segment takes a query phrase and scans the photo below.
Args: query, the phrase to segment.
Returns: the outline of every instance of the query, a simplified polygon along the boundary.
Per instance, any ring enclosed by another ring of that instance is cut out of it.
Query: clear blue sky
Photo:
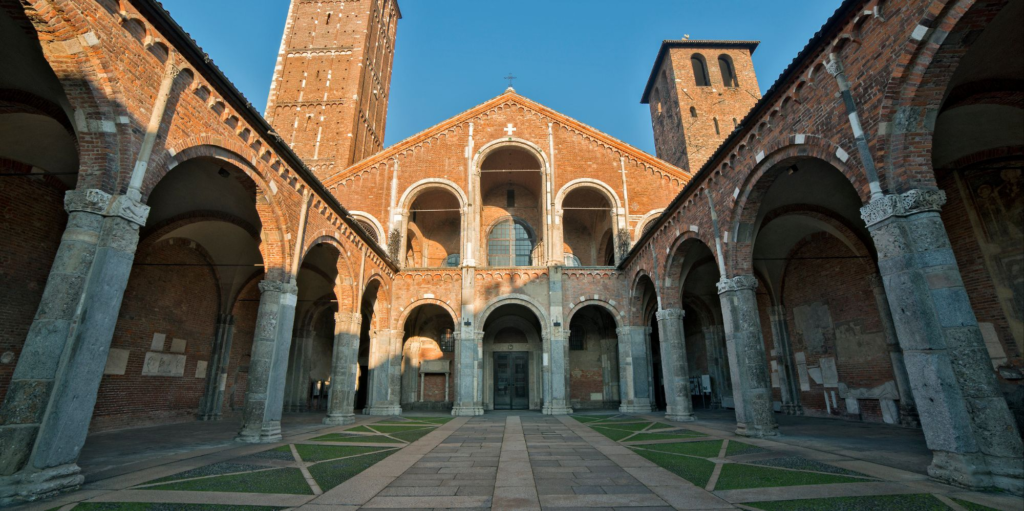
[[[800,50],[842,2],[832,0],[399,0],[403,16],[399,25],[385,145],[390,145],[501,93],[508,84],[502,78],[512,71],[517,92],[653,154],[654,150],[649,111],[639,101],[661,41],[690,35],[692,39],[738,39],[762,41],[753,58],[762,91],[767,90]],[[264,110],[289,0],[163,0],[164,6],[260,111]]]

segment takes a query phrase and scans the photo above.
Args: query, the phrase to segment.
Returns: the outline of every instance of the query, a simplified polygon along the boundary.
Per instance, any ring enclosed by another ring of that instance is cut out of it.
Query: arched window
[[[656,113],[660,115],[662,112],[662,103],[661,99],[660,92],[656,87],[652,96],[652,102],[656,107]]]
[[[738,80],[734,68],[732,60],[728,55],[722,55],[717,59],[722,77],[723,84],[727,87],[738,87]]]
[[[488,236],[488,266],[531,266],[534,243],[533,234],[525,222],[511,218],[505,218],[496,223],[492,228]]]
[[[706,59],[701,54],[694,54],[691,58],[691,64],[693,68],[696,86],[710,86],[710,81],[707,69]]]
[[[452,254],[447,257],[445,261],[444,266],[449,267],[458,267],[460,263],[460,254]]]
[[[568,253],[564,255],[564,267],[578,267],[582,266],[580,259],[576,256]]]
[[[369,222],[365,220],[360,219],[356,221],[366,234],[374,241],[378,243],[380,242],[378,233],[375,227]]]
[[[716,135],[720,135],[720,127],[717,118],[715,118],[713,119]]]
[[[691,117],[696,118],[698,117],[697,111],[695,107],[690,107],[690,111]]]

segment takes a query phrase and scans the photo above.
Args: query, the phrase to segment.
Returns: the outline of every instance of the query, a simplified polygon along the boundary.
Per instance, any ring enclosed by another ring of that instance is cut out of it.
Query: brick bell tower
[[[760,42],[753,41],[667,40],[662,44],[640,103],[650,105],[657,157],[694,173],[700,169],[761,97],[751,57]]]
[[[397,24],[401,16],[396,0],[291,0],[280,51],[276,64],[265,116],[277,132],[322,180],[381,150],[383,146]]]

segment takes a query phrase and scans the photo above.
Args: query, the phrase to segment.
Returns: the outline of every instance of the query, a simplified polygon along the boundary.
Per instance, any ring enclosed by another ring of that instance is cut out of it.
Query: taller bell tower
[[[292,0],[272,81],[265,118],[322,181],[380,150],[383,146],[397,24],[401,16],[396,0]]]

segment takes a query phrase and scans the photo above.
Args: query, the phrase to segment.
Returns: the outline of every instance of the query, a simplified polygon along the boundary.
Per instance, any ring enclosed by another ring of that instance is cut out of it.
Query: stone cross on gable
[[[510,137],[513,136],[513,133],[518,130],[513,126],[510,122],[504,130]]]

